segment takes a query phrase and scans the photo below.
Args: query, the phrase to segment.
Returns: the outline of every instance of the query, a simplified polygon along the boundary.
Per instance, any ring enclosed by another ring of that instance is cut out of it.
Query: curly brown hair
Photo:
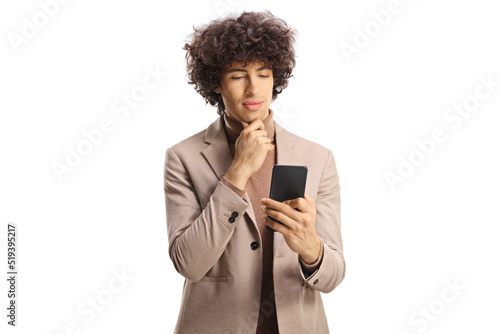
[[[213,20],[209,23],[197,28],[193,26],[194,32],[190,35],[192,43],[186,43],[182,49],[186,51],[187,70],[189,79],[188,83],[193,84],[196,91],[203,97],[207,104],[217,107],[217,112],[220,116],[225,113],[225,107],[221,95],[214,91],[221,83],[223,68],[235,61],[243,62],[246,67],[247,62],[260,61],[272,68],[274,77],[272,99],[273,100],[287,87],[289,79],[295,66],[295,51],[293,47],[297,31],[283,20],[274,16],[268,9],[262,12],[242,12],[238,18],[234,14],[222,19]]]

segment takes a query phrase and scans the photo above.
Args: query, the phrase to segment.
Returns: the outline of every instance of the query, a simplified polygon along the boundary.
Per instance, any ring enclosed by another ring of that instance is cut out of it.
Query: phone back
[[[285,165],[275,165],[273,168],[272,179],[270,193],[270,198],[280,202],[299,197],[304,197],[307,175],[307,166]]]

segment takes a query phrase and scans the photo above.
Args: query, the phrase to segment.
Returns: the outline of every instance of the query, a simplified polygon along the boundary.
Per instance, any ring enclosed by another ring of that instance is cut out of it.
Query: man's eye
[[[239,79],[243,77],[241,76],[237,77],[231,77],[231,79]],[[261,77],[267,78],[270,76],[268,75],[261,75]]]

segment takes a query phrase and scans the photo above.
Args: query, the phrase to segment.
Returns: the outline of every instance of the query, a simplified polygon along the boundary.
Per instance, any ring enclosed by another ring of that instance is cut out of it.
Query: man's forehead
[[[225,65],[224,71],[237,68],[246,68],[255,66],[261,68],[266,68],[271,69],[270,65],[265,66],[267,65],[264,62],[260,61],[248,61],[246,65],[247,66],[243,66],[246,64],[243,62],[238,61],[234,61]]]

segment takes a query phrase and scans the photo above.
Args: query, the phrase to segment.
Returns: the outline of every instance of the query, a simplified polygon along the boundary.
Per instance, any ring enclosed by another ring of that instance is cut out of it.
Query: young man
[[[243,12],[238,18],[228,17],[195,30],[191,43],[184,45],[190,82],[209,104],[217,106],[219,117],[205,129],[168,148],[166,152],[164,182],[170,257],[177,271],[186,278],[175,333],[311,333],[320,334],[329,332],[320,292],[328,293],[341,283],[345,275],[345,265],[340,227],[340,186],[334,157],[329,149],[287,131],[274,121],[270,104],[286,86],[295,64],[293,44],[295,32],[283,21],[266,12]],[[305,196],[281,203],[268,198],[272,169],[275,164],[307,166],[308,172]],[[283,225],[270,220],[267,215],[281,221]],[[274,229],[275,233],[266,229],[266,225]]]

